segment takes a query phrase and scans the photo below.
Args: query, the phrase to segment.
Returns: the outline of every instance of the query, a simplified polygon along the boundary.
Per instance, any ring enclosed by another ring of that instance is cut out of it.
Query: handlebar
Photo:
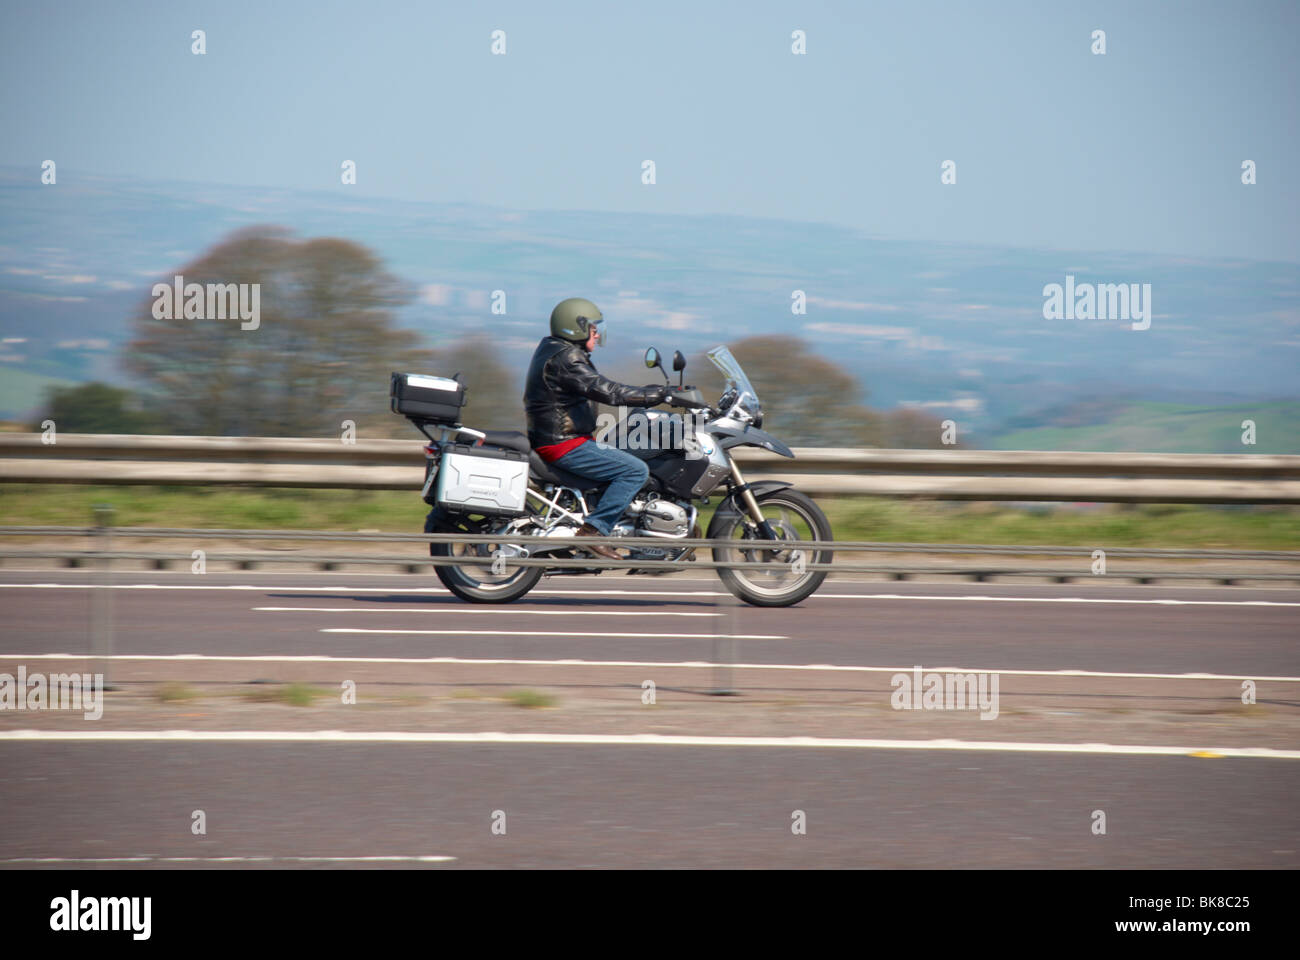
[[[708,403],[690,398],[678,392],[679,388],[674,388],[667,397],[667,401],[670,406],[691,409],[712,409]]]

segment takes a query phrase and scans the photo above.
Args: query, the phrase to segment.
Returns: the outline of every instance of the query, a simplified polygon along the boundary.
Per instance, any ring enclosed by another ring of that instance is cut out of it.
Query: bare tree
[[[867,393],[851,372],[809,351],[806,341],[793,337],[767,335],[745,338],[728,346],[756,388],[764,408],[764,428],[794,446],[846,446],[879,445],[882,435],[880,415],[860,403]],[[710,400],[716,399],[723,382],[721,375],[704,356],[689,362],[687,380],[701,387]]]
[[[934,449],[943,448],[943,419],[915,408],[902,407],[885,412],[883,421],[884,435],[882,446],[905,449]],[[965,446],[959,442],[954,446]]]
[[[365,248],[339,238],[296,239],[283,228],[261,226],[240,230],[178,271],[186,284],[260,284],[260,317],[257,329],[242,329],[239,317],[219,319],[206,310],[202,318],[188,318],[176,303],[170,318],[159,316],[153,299],[142,305],[134,320],[134,337],[124,362],[152,395],[157,414],[171,432],[200,434],[280,436],[338,434],[342,420],[354,420],[359,432],[391,433],[387,391],[390,371],[428,366],[432,355],[418,348],[418,334],[395,327],[393,310],[410,299],[410,291]]]
[[[806,446],[908,448],[937,448],[942,446],[941,419],[912,407],[881,411],[862,404],[868,393],[850,371],[811,352],[806,341],[792,337],[765,335],[743,339],[728,346],[758,391],[764,410],[764,428],[793,446]],[[709,400],[716,399],[723,382],[720,374],[704,356],[691,361],[688,367],[688,380],[701,387]]]
[[[481,334],[435,350],[429,371],[448,378],[459,373],[462,381],[467,385],[467,402],[462,420],[466,425],[479,429],[506,430],[524,430],[524,417],[522,397],[522,375],[504,365],[487,337]]]

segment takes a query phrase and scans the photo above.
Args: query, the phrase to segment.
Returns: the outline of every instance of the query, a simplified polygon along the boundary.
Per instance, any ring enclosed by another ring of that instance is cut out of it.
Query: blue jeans
[[[587,516],[586,521],[603,535],[608,536],[628,505],[646,482],[649,472],[646,463],[626,451],[592,440],[588,440],[555,461],[555,465],[565,470],[599,483],[608,483],[596,510]]]

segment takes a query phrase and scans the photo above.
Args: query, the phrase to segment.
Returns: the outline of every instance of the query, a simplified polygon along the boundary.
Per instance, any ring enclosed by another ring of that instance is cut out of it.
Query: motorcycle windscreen
[[[741,395],[748,393],[755,408],[759,408],[759,402],[756,391],[743,369],[726,346],[720,345],[706,352],[707,358],[725,375],[729,387],[734,386]]]

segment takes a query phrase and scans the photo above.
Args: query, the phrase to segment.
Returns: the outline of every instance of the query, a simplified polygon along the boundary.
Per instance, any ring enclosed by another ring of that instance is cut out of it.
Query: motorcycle
[[[715,563],[759,562],[762,568],[715,568],[720,580],[735,597],[755,606],[776,607],[799,603],[821,587],[827,572],[806,569],[813,563],[830,563],[831,552],[800,549],[799,541],[833,539],[830,523],[816,503],[788,482],[768,480],[747,483],[729,451],[750,445],[793,459],[791,448],[761,429],[764,414],[756,391],[728,348],[719,345],[705,354],[727,380],[716,407],[705,402],[698,388],[683,385],[686,358],[676,350],[672,367],[680,382],[673,387],[656,349],[646,350],[646,367],[661,370],[672,391],[666,403],[688,414],[639,408],[598,430],[595,442],[609,442],[647,462],[649,478],[612,530],[611,537],[652,538],[663,545],[628,545],[628,561],[673,561],[685,568],[694,558],[695,548],[673,542],[700,536],[698,500],[707,507],[718,493],[722,498],[709,521],[706,537],[728,543],[711,548]],[[545,462],[530,448],[526,435],[513,431],[481,431],[463,427],[456,418],[465,391],[459,380],[393,374],[393,410],[406,416],[428,439],[423,497],[431,506],[424,532],[486,535],[500,538],[491,543],[431,543],[431,556],[492,558],[493,564],[437,565],[436,575],[453,594],[469,602],[504,603],[524,597],[543,577],[603,574],[610,569],[511,564],[510,560],[531,557],[578,559],[592,557],[582,546],[512,543],[514,537],[573,537],[597,503],[604,486]],[[665,574],[673,568],[633,568],[626,573]],[[414,394],[433,403],[413,401]]]

